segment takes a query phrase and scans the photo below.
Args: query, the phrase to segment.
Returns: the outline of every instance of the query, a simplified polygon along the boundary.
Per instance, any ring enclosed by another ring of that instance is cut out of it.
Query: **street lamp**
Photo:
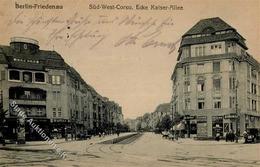
[[[236,143],[238,143],[238,139],[239,135],[238,130],[238,123],[239,119],[238,112],[238,97],[237,92],[238,94],[238,88],[239,82],[237,79],[236,81],[235,91],[236,95],[235,93],[236,99],[236,103],[235,107],[236,115],[237,116],[236,119]]]

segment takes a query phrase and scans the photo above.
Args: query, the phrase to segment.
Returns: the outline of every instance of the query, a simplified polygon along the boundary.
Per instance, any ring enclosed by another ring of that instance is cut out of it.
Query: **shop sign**
[[[184,118],[186,120],[191,120],[196,119],[196,116],[185,115]]]
[[[229,115],[224,115],[224,118],[227,119],[237,119],[239,117],[235,114],[231,114]]]
[[[206,123],[207,121],[207,117],[205,116],[197,116],[197,123]]]

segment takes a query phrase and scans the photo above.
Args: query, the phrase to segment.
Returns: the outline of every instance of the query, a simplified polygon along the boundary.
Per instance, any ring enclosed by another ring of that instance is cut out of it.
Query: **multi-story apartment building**
[[[171,78],[173,83],[172,91],[171,108],[173,112],[177,112],[186,117],[186,125],[188,133],[196,135],[199,137],[214,137],[218,130],[222,135],[231,130],[241,133],[248,128],[260,128],[260,67],[258,61],[253,58],[250,54],[246,52],[247,48],[244,39],[236,30],[218,17],[201,20],[182,36],[182,40],[180,46],[176,65]]]
[[[112,103],[115,109],[111,111],[106,107],[109,101],[108,99],[101,96],[89,85],[85,82],[77,71],[65,62],[61,55],[54,51],[40,50],[38,41],[27,38],[16,37],[11,39],[10,46],[6,46],[0,45],[0,68],[1,74],[0,87],[3,98],[1,102],[5,110],[9,110],[6,124],[8,128],[6,133],[9,138],[16,138],[17,128],[17,113],[9,105],[13,100],[17,103],[20,109],[26,113],[28,119],[33,118],[34,122],[38,125],[49,135],[54,128],[64,135],[65,128],[70,129],[76,133],[79,131],[86,130],[96,133],[101,130],[105,130],[105,123],[113,119],[113,117],[109,117],[111,112],[117,117],[123,117],[121,109],[118,104]],[[27,139],[35,139],[40,137],[29,125],[26,125],[26,135]]]

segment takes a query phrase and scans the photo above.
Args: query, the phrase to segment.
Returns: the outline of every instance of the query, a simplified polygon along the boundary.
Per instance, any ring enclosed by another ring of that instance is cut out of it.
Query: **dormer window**
[[[36,73],[35,74],[35,82],[45,82],[45,74],[43,73],[38,73],[40,72]]]
[[[20,81],[20,72],[16,70],[10,70],[9,73],[9,80]]]
[[[23,72],[23,81],[27,83],[31,83],[32,81],[32,73],[30,72]]]
[[[23,46],[26,51],[27,49],[27,44],[24,44]]]

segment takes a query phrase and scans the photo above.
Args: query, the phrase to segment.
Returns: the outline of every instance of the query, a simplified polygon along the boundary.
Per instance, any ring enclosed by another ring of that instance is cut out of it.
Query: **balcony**
[[[9,99],[12,99],[18,101],[46,101],[46,91],[38,88],[33,88],[17,87],[10,87],[9,90]]]

